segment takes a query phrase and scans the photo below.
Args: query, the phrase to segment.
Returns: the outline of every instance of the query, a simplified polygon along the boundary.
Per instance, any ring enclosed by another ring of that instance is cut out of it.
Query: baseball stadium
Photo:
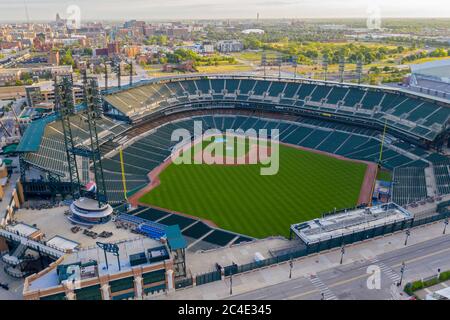
[[[447,100],[393,88],[303,79],[223,75],[195,75],[158,78],[93,92],[94,99],[69,103],[69,108],[30,123],[16,150],[20,159],[20,198],[24,201],[35,198],[71,200],[69,221],[75,225],[87,226],[120,221],[136,225],[136,232],[155,239],[166,234],[170,248],[195,252],[239,245],[260,239],[289,238],[292,225],[318,219],[341,212],[390,203],[406,208],[414,208],[422,203],[438,201],[450,192],[450,163],[448,159],[450,104]],[[60,104],[71,98],[69,83],[54,95]],[[192,162],[204,155],[198,164],[174,163],[184,152]],[[181,130],[191,134],[187,144],[183,144],[173,133]],[[264,139],[244,135],[251,130],[268,133]],[[277,165],[275,174],[263,175],[262,170]],[[209,157],[217,156],[228,161],[207,161],[206,152],[211,151]],[[257,150],[255,144],[264,140],[267,147]],[[177,270],[176,276],[185,276],[186,272]],[[261,161],[247,162],[252,156]],[[266,151],[265,157],[256,151]]]
[[[447,145],[448,135],[447,126],[450,113],[448,102],[394,90],[366,86],[302,80],[288,80],[225,76],[190,77],[158,79],[126,87],[111,89],[103,95],[104,111],[97,123],[107,197],[110,204],[120,204],[126,199],[137,205],[150,206],[169,212],[179,213],[180,219],[201,218],[221,228],[257,238],[275,235],[286,235],[290,224],[315,218],[321,213],[370,203],[378,169],[390,172],[396,182],[392,188],[392,200],[401,205],[445,193],[449,181],[437,179],[436,194],[429,194],[424,179],[426,167],[433,166],[438,173],[445,167],[446,157],[438,152]],[[260,176],[258,165],[229,166],[225,165],[168,165],[172,149],[180,141],[172,141],[171,134],[175,129],[183,128],[192,133],[200,123],[203,131],[210,129],[220,130],[278,129],[280,148],[280,172],[272,176]],[[32,142],[25,136],[17,151],[24,152],[23,161],[28,165],[64,178],[68,171],[61,123],[46,119],[34,126],[42,126],[42,136],[32,133]],[[87,143],[88,133],[83,115],[73,115],[73,134],[80,144]],[[82,163],[81,181],[87,183],[89,179],[88,163]],[[159,185],[151,189],[152,178],[158,177]],[[157,214],[154,219],[164,223]],[[408,183],[409,178],[417,184]]]

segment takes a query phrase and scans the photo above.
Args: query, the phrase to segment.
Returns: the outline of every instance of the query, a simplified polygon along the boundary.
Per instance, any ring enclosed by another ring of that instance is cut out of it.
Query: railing
[[[19,243],[18,247],[12,252],[4,255],[1,257],[2,261],[11,266],[16,266],[20,264],[23,260],[21,257],[23,255],[27,248],[27,246],[21,243]]]
[[[193,278],[191,277],[188,278],[175,280],[175,288],[178,289],[189,287],[193,285]]]
[[[219,271],[211,271],[213,272],[206,273],[199,275],[196,276],[196,285],[200,285],[216,281],[221,280],[221,272]]]
[[[8,230],[4,228],[0,228],[0,236],[13,241],[19,242],[30,248],[37,250],[43,254],[47,255],[54,258],[58,258],[64,255],[65,252],[55,247],[33,240],[29,239],[28,237],[17,232],[8,231]]]
[[[301,83],[318,84],[332,84],[349,88],[363,88],[382,89],[389,92],[400,92],[409,94],[412,92],[403,88],[386,86],[372,85],[367,84],[343,83],[337,81],[314,79],[303,77],[284,76],[280,77],[271,75],[266,76],[256,75],[252,73],[241,73],[237,75],[229,74],[202,74],[198,73],[199,74],[172,75],[149,79],[143,79],[132,84],[123,85],[120,87],[109,88],[108,90],[102,90],[102,94],[109,94],[153,83],[157,83],[161,81],[171,81],[192,80],[205,78],[216,79],[237,79],[235,80],[244,79],[256,80],[277,81],[288,81]],[[424,93],[416,91],[417,95],[427,97]],[[442,102],[442,98],[437,97]]]
[[[5,266],[4,269],[5,273],[11,276],[11,277],[18,278],[23,278],[33,273],[31,272],[25,272],[18,270],[13,267],[9,266]]]

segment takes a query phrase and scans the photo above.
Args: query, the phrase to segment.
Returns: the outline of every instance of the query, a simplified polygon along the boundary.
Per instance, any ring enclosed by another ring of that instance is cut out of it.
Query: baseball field
[[[325,155],[299,149],[284,145],[279,145],[279,169],[276,175],[260,175],[260,170],[263,164],[246,164],[238,165],[216,164],[169,164],[159,175],[159,184],[139,199],[140,202],[210,220],[221,228],[259,238],[275,235],[288,236],[291,224],[320,217],[322,213],[338,209],[351,207],[357,204],[366,171],[367,164],[339,159]],[[204,143],[203,150],[209,145]]]

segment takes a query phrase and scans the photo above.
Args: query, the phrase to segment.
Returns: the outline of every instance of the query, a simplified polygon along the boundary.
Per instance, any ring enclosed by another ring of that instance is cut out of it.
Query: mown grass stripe
[[[280,170],[275,176],[263,176],[259,174],[260,165],[223,166],[219,165],[171,165],[160,174],[161,185],[142,197],[141,201],[147,203],[211,220],[222,228],[259,238],[275,235],[288,235],[290,224],[319,217],[323,212],[354,206],[357,202],[366,167],[366,165],[337,159],[330,157],[280,145]]]

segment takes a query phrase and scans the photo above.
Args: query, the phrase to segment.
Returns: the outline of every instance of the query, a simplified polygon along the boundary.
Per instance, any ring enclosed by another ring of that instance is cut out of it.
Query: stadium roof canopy
[[[171,226],[167,226],[165,229],[166,234],[168,243],[171,250],[183,249],[187,247],[187,245],[186,241],[182,235],[180,229],[178,225],[173,225]]]
[[[51,115],[34,121],[30,123],[25,132],[17,148],[16,152],[35,152],[39,151],[40,144],[44,135],[46,126],[51,123],[55,121],[59,118],[59,113],[57,112]],[[79,112],[85,109],[85,105],[82,103],[75,106],[75,113]]]
[[[7,154],[14,153],[16,152],[17,148],[18,145],[16,144],[11,144],[9,145],[4,147],[3,150],[3,154]]]
[[[30,124],[27,128],[15,152],[38,152],[42,138],[47,124],[56,120],[56,116],[50,116],[48,117],[39,119],[32,122]]]
[[[450,59],[446,59],[442,60],[432,61],[420,64],[411,65],[411,69],[413,74],[425,76],[426,77],[435,78],[446,83],[450,83]]]

